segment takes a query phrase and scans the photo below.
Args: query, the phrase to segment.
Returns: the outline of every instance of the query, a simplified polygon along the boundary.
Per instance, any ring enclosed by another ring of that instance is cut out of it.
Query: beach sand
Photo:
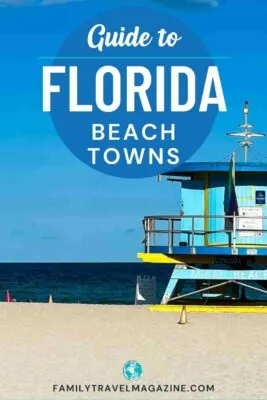
[[[267,399],[266,381],[267,359],[267,314],[223,314],[189,313],[187,325],[178,325],[179,313],[163,313],[151,312],[144,306],[99,306],[76,304],[56,304],[0,303],[0,399],[46,400],[63,399],[173,399]],[[143,368],[143,377],[137,383],[144,385],[174,384],[178,385],[207,384],[216,386],[214,392],[194,393],[190,392],[161,393],[137,392],[122,393],[53,392],[53,384],[75,385],[96,384],[107,385],[132,384],[123,377],[122,370],[125,361],[133,359],[139,361]]]

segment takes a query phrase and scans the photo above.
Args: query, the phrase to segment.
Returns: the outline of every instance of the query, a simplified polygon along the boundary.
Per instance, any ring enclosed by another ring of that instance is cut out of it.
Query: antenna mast
[[[245,101],[243,109],[244,119],[244,123],[239,125],[240,128],[243,128],[243,131],[239,132],[231,132],[227,133],[228,136],[237,137],[241,137],[244,139],[238,142],[241,146],[241,148],[244,148],[244,161],[247,162],[248,160],[248,152],[249,148],[253,145],[253,141],[250,140],[251,137],[264,137],[265,135],[264,133],[256,132],[251,131],[251,129],[254,125],[248,123],[248,116],[249,112],[248,101]]]

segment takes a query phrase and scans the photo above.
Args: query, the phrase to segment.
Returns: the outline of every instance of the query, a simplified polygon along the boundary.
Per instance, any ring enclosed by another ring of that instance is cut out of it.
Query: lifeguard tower
[[[161,302],[163,304],[183,303],[192,304],[207,303],[212,304],[231,303],[263,302],[267,301],[267,205],[266,201],[267,181],[267,163],[259,161],[262,156],[253,146],[252,138],[266,136],[262,133],[252,132],[252,125],[248,123],[249,104],[245,102],[244,111],[244,123],[240,125],[241,131],[227,135],[241,137],[237,151],[229,155],[230,161],[214,162],[187,162],[164,174],[169,181],[178,182],[181,186],[181,209],[178,215],[161,215],[144,217],[143,222],[145,236],[144,243],[144,252],[137,255],[145,262],[176,264]],[[248,162],[249,152],[256,154],[257,162]],[[237,157],[244,154],[243,162],[236,162]]]

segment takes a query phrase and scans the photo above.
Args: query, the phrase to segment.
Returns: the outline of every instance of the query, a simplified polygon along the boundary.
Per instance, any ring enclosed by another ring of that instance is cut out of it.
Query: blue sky
[[[1,142],[0,147],[0,182],[1,186],[0,207],[0,261],[136,261],[136,251],[142,250],[141,242],[143,238],[141,222],[143,215],[180,212],[178,184],[163,182],[158,185],[156,178],[133,180],[121,179],[107,176],[90,169],[74,157],[60,140],[48,114],[42,114],[41,94],[42,84],[40,56],[55,55],[61,44],[70,32],[93,14],[110,7],[125,4],[125,0],[72,0],[0,0],[0,44],[1,48],[0,69]],[[266,112],[267,108],[267,28],[265,16],[267,12],[267,2],[260,0],[128,0],[127,4],[149,5],[176,14],[201,37],[212,55],[227,56],[231,58],[219,62],[228,111],[218,116],[211,133],[202,148],[193,156],[192,160],[221,160],[236,144],[224,135],[227,130],[236,130],[236,123],[242,120],[241,108],[245,99],[250,100],[251,118],[259,131],[267,130]],[[257,147],[267,155],[267,140],[262,138]]]

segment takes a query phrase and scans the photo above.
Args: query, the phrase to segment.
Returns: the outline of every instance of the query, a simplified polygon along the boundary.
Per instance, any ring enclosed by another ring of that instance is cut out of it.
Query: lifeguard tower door
[[[265,245],[267,238],[263,230],[266,230],[267,222],[260,218],[267,215],[267,204],[258,204],[257,195],[259,193],[265,193],[266,188],[264,183],[259,179],[254,178],[253,183],[255,184],[251,186],[251,181],[247,177],[237,179],[236,191],[240,217],[243,215],[247,217],[252,216],[253,220],[240,218],[237,222],[237,244],[244,245]],[[208,241],[205,245],[213,245],[222,246],[229,245],[229,239],[231,242],[231,237],[229,233],[223,232],[224,228],[224,220],[221,218],[212,218],[212,216],[224,215],[224,204],[225,184],[226,178],[220,178],[212,175],[209,180],[208,210],[210,215],[208,229],[211,232],[208,236]],[[249,231],[250,224],[254,231]],[[259,219],[255,219],[258,215]],[[257,231],[254,229],[260,229]]]
[[[204,246],[204,237],[203,233],[204,229],[204,217],[203,219],[204,211],[204,180],[191,180],[183,182],[182,187],[182,197],[183,211],[185,216],[202,216],[199,218],[194,218],[194,230],[197,232],[194,236],[194,246]],[[181,231],[189,231],[181,234],[181,241],[189,245],[193,245],[192,240],[192,218],[183,218],[181,224]]]

